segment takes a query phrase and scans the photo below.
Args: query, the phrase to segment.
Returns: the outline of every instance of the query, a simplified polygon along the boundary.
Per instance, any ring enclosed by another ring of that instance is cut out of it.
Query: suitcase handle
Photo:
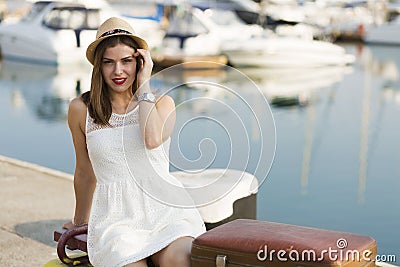
[[[68,230],[62,234],[58,242],[57,248],[57,252],[58,256],[61,261],[69,266],[75,266],[79,264],[82,264],[89,263],[89,260],[87,255],[78,257],[76,258],[69,258],[65,250],[66,245],[68,240],[74,236],[82,234],[87,233],[88,229],[87,225],[84,226],[80,227],[69,230]]]

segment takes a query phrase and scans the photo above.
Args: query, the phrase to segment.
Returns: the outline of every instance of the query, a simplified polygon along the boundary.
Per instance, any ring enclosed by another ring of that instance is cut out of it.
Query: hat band
[[[112,30],[111,30],[102,34],[98,39],[102,38],[103,37],[119,33],[128,34],[132,34],[131,32],[121,29],[114,29]]]

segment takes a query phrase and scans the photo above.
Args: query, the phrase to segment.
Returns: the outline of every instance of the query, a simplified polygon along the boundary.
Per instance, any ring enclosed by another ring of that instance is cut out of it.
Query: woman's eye
[[[102,64],[111,64],[112,62],[113,61],[106,60],[102,62],[104,63]]]
[[[127,63],[131,63],[132,61],[132,59],[126,59],[122,62]]]

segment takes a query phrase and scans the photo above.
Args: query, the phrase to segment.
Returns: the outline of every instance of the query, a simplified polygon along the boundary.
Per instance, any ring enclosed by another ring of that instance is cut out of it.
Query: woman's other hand
[[[74,228],[76,228],[72,221],[70,221],[68,222],[63,224],[62,227],[64,229],[70,230]]]

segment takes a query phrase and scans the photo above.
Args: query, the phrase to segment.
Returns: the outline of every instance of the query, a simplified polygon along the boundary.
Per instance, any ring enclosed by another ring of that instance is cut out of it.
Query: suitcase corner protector
[[[217,255],[216,258],[216,267],[226,267],[226,260],[227,256],[223,255]]]

